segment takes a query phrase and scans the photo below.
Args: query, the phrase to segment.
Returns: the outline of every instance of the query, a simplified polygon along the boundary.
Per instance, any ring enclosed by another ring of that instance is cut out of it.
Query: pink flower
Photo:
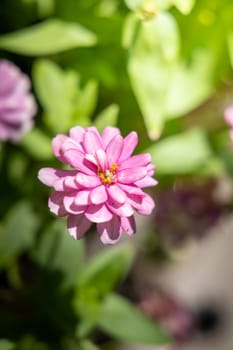
[[[227,107],[224,112],[224,118],[226,122],[230,128],[230,138],[233,143],[233,105],[232,105],[228,107]]]
[[[138,142],[137,132],[132,132],[123,139],[118,128],[106,127],[103,131],[101,136],[95,127],[84,128],[77,126],[70,130],[69,136],[59,135],[53,139],[52,145],[55,156],[62,162],[71,166],[73,170],[63,170],[51,168],[44,168],[39,171],[39,179],[46,185],[55,188],[49,199],[49,209],[58,216],[67,216],[67,225],[70,235],[76,239],[82,238],[93,223],[97,223],[97,231],[103,244],[114,244],[119,240],[123,232],[129,235],[135,233],[134,210],[143,215],[150,215],[154,207],[154,200],[146,193],[141,188],[157,185],[157,181],[152,178],[155,168],[151,163],[151,156],[147,153],[131,156]]]
[[[32,117],[36,114],[36,104],[33,96],[29,93],[30,87],[30,80],[26,75],[19,70],[19,68],[9,61],[2,59],[0,62],[0,140],[10,140],[14,142],[19,141],[25,133],[31,129],[33,125]]]

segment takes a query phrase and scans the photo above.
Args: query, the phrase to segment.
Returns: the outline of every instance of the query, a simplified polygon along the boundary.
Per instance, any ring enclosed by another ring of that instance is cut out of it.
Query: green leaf
[[[126,244],[117,247],[106,249],[108,250],[103,251],[94,257],[90,261],[82,272],[78,282],[80,287],[87,289],[88,288],[94,288],[97,290],[97,294],[101,296],[104,295],[114,288],[118,282],[124,278],[128,271],[131,265],[134,256],[134,252],[131,246]]]
[[[90,341],[89,340],[85,340],[80,343],[80,348],[78,349],[83,350],[100,350],[100,348],[99,348]]]
[[[166,118],[165,109],[166,94],[170,77],[170,70],[177,58],[179,50],[179,37],[177,25],[172,16],[167,13],[160,13],[154,20],[142,22],[135,39],[134,44],[130,51],[128,70],[132,86],[143,115],[144,121],[150,138],[155,139],[160,136]]]
[[[23,201],[18,203],[11,209],[6,218],[5,224],[3,225],[2,230],[0,234],[0,265],[8,261],[11,257],[23,252],[34,244],[35,234],[39,224],[38,217],[33,211],[30,202]]]
[[[72,124],[72,117],[75,99],[78,86],[78,77],[75,72],[65,72],[56,64],[48,60],[41,60],[36,61],[33,68],[33,79],[38,98],[44,109],[45,113],[45,122],[47,123],[54,133],[66,132]]]
[[[0,350],[13,350],[15,348],[15,344],[8,340],[4,339],[0,339]]]
[[[31,132],[24,136],[24,137],[21,141],[21,143],[25,150],[32,156],[36,159],[41,160],[47,160],[52,158],[53,154],[51,146],[51,139],[39,129],[35,128],[31,130]]]
[[[195,3],[195,0],[173,0],[173,3],[182,14],[186,15],[190,13]]]
[[[88,126],[90,122],[90,118],[96,107],[98,94],[98,85],[96,81],[95,80],[91,80],[87,82],[87,84],[82,88],[84,89],[79,89],[79,91],[76,97],[73,116],[73,124],[77,124],[85,126]]]
[[[65,288],[71,286],[75,284],[79,278],[80,273],[83,267],[84,251],[83,241],[76,241],[69,236],[64,220],[56,220],[49,226],[47,230],[43,233],[35,251],[33,251],[33,255],[34,260],[42,266],[48,269],[56,270],[62,272],[63,276],[63,285]]]
[[[70,23],[55,19],[49,19],[24,29],[18,30],[18,31],[0,36],[0,48],[16,53],[30,56],[54,54],[77,47],[86,46],[93,46],[96,42],[96,36],[91,32],[77,23]]]
[[[117,120],[119,111],[119,106],[115,104],[111,104],[111,105],[104,109],[101,113],[97,115],[96,119],[94,121],[95,126],[97,127],[99,131],[101,131],[107,126],[114,126],[117,124]]]
[[[98,325],[101,329],[108,333],[112,336],[120,340],[125,342],[147,344],[163,344],[168,342],[169,340],[168,336],[153,322],[148,319],[137,309],[125,299],[122,297],[113,294],[107,296],[104,301]]]
[[[211,149],[208,140],[204,131],[200,129],[193,129],[185,132],[184,133],[166,138],[150,147],[147,151],[151,153],[153,162],[157,167],[157,173],[162,174],[182,174],[191,173],[196,171],[204,165],[206,161],[210,159],[212,155]]]
[[[232,68],[233,66],[233,31],[229,33],[228,38],[228,46],[231,63]]]
[[[213,91],[214,86],[212,77],[214,62],[214,54],[210,50],[203,48],[194,50],[193,54],[189,63],[185,61],[179,61],[170,72],[169,82],[165,104],[165,112],[167,119],[175,118],[188,112],[197,106],[209,96]]]

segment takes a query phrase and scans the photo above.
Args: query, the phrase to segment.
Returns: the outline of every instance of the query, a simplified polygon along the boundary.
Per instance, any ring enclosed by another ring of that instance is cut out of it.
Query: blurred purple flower
[[[218,201],[215,195],[215,191],[217,187],[217,181],[213,180],[202,180],[204,181],[188,182],[184,182],[177,184],[175,189],[173,188],[164,190],[157,194],[158,207],[155,216],[155,220],[156,230],[159,234],[164,244],[169,247],[178,246],[183,244],[191,237],[200,238],[205,234],[206,230],[210,228],[217,223],[220,218],[226,211],[226,206]]]
[[[224,112],[224,118],[226,122],[230,128],[230,138],[233,143],[233,105],[231,105],[227,107]]]
[[[36,104],[33,95],[29,92],[31,84],[29,78],[25,74],[21,72],[19,68],[7,60],[1,58],[0,63],[0,140],[4,141],[9,140],[15,142],[19,141],[25,133],[29,131],[33,125],[32,117],[36,114]]]
[[[131,156],[138,142],[137,132],[132,132],[123,139],[118,128],[106,127],[101,136],[95,127],[84,128],[77,126],[70,130],[69,136],[59,135],[53,139],[52,144],[55,156],[62,162],[71,166],[73,170],[63,170],[51,168],[42,168],[39,173],[39,179],[45,184],[54,188],[49,200],[50,210],[58,216],[68,216],[67,224],[69,232],[76,240],[83,237],[93,223],[97,223],[97,231],[103,244],[115,244],[124,232],[131,236],[135,231],[134,210],[143,215],[150,215],[154,207],[154,200],[146,193],[141,188],[157,185],[157,181],[152,178],[155,168],[151,163],[151,157],[149,153]]]

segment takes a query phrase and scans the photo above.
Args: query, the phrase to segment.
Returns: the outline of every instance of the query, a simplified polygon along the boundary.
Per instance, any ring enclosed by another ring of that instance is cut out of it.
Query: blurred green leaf
[[[12,33],[7,34],[0,36],[0,48],[16,53],[32,56],[54,54],[77,47],[84,46],[91,46],[95,44],[97,40],[95,34],[94,34],[82,26],[77,23],[70,23],[55,19],[49,19],[37,24],[36,24],[31,27],[25,28]]]
[[[0,265],[6,262],[14,256],[18,254],[23,252],[34,244],[35,234],[39,224],[39,221],[37,216],[32,209],[31,204],[25,201],[16,203],[8,214],[5,222],[0,233]]]
[[[24,148],[30,155],[39,160],[47,160],[52,158],[53,154],[51,146],[51,139],[39,129],[35,128],[31,130],[31,132],[24,136],[24,137],[21,142],[21,143]]]
[[[4,339],[0,339],[0,350],[13,350],[15,348],[15,344],[8,340]]]
[[[36,262],[48,269],[60,271],[63,275],[63,286],[67,287],[71,286],[75,284],[79,278],[80,273],[83,267],[83,263],[84,245],[83,241],[76,241],[68,234],[66,226],[64,221],[60,220],[55,220],[47,229],[42,235],[36,248],[33,252],[33,257]]]
[[[171,15],[167,13],[160,13],[154,20],[142,22],[134,43],[130,51],[130,55],[128,67],[129,74],[134,92],[142,112],[147,130],[150,137],[154,139],[159,137],[163,128],[166,116],[164,112],[165,107],[166,95],[168,87],[168,81],[170,81],[170,72],[172,65],[177,59],[179,48],[179,35],[177,25],[175,21]]]
[[[115,104],[111,104],[111,105],[105,108],[102,112],[98,114],[94,121],[94,125],[98,128],[99,131],[101,131],[107,126],[114,126],[117,124],[117,120],[119,111],[119,106]]]
[[[73,105],[74,104],[78,86],[78,75],[74,72],[65,72],[57,65],[51,61],[47,60],[37,60],[34,65],[33,70],[33,79],[37,95],[45,111],[46,122],[50,127],[54,133],[65,132],[68,130],[72,123]]]
[[[148,319],[135,307],[122,297],[112,294],[106,297],[103,304],[99,321],[98,322],[98,326],[104,331],[122,341],[126,342],[148,344],[156,344],[156,345],[168,343],[169,339],[165,332],[160,329],[156,324]]]
[[[122,280],[126,275],[132,263],[134,255],[134,251],[130,245],[120,245],[120,246],[108,249],[100,253],[92,258],[81,273],[79,280],[79,285],[83,288],[95,288],[100,296],[104,295],[114,288],[118,282]]]
[[[99,350],[99,347],[98,347],[92,343],[92,342],[88,340],[85,340],[81,342],[80,346],[80,350]]]
[[[232,67],[233,67],[233,29],[232,32],[229,33],[228,38],[228,45],[230,58]]]
[[[173,0],[173,3],[182,14],[186,15],[190,13],[195,3],[195,0]]]
[[[206,135],[204,131],[200,129],[192,129],[180,134],[166,138],[150,147],[147,151],[151,153],[153,162],[157,167],[157,173],[164,174],[184,174],[191,173],[197,170],[206,164],[204,163],[211,158],[212,154],[210,146]]]
[[[214,54],[210,50],[203,48],[195,50],[189,62],[183,61],[178,62],[170,72],[169,82],[166,99],[164,105],[167,119],[179,117],[188,112],[197,106],[209,96],[213,90],[214,86],[213,82]]]
[[[81,90],[80,88],[78,94],[77,92],[75,103],[73,115],[73,125],[78,124],[84,126],[88,126],[90,122],[90,118],[96,107],[98,94],[98,85],[96,81],[95,80],[91,80],[86,83],[86,84]]]

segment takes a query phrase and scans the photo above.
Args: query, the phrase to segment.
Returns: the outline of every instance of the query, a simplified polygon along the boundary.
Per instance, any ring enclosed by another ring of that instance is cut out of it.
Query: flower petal
[[[74,126],[76,127],[71,128],[69,134],[70,138],[74,139],[77,143],[81,143],[83,141],[83,137],[85,133],[85,129],[79,126]]]
[[[126,202],[125,203],[119,206],[115,205],[112,205],[108,203],[106,204],[110,211],[114,214],[121,217],[122,216],[128,217],[133,215],[134,211],[134,210],[130,204]]]
[[[107,156],[104,150],[102,149],[100,149],[96,151],[96,155],[97,163],[100,168],[102,171],[106,170],[106,169],[109,165],[108,166]]]
[[[145,167],[139,167],[137,168],[133,168],[121,170],[117,172],[117,181],[118,181],[125,184],[134,183],[134,182],[139,180],[146,176],[147,172]]]
[[[104,223],[98,223],[97,226],[97,231],[100,236],[101,241],[105,244],[114,244],[118,242],[121,237],[121,231],[119,218],[115,216],[113,216],[112,220],[109,221]]]
[[[79,214],[84,213],[87,208],[87,206],[85,205],[77,205],[75,202],[75,193],[66,193],[63,200],[64,206],[67,212],[71,214]]]
[[[64,177],[68,176],[75,173],[71,170],[62,170],[54,168],[43,168],[39,170],[38,176],[39,180],[44,184],[48,186],[53,187],[54,186],[54,182],[61,178],[66,178]]]
[[[119,184],[119,185],[123,191],[127,193],[128,194],[132,194],[142,196],[144,196],[144,192],[139,188],[134,185]]]
[[[135,233],[136,231],[136,225],[135,220],[133,215],[129,217],[121,217],[121,227],[122,231],[128,234],[129,235],[131,235]]]
[[[67,213],[64,207],[63,201],[64,195],[64,193],[62,192],[53,191],[50,196],[48,201],[48,205],[50,209],[51,212],[59,216],[65,216]]]
[[[65,164],[69,164],[63,154],[61,150],[61,148],[63,144],[68,138],[68,137],[62,134],[60,134],[55,137],[55,138],[52,139],[52,147],[54,154],[59,160]]]
[[[90,199],[93,204],[100,204],[105,203],[108,197],[106,192],[105,187],[104,185],[101,185],[96,187],[91,191],[90,195]]]
[[[79,206],[85,206],[90,204],[89,195],[90,197],[90,191],[88,190],[79,190],[76,195],[74,199],[74,203]]]
[[[110,168],[113,163],[117,163],[122,150],[123,144],[123,139],[121,135],[116,135],[109,143],[106,148],[106,152],[108,161]]]
[[[138,137],[136,132],[134,131],[133,131],[127,135],[124,139],[123,142],[123,146],[121,154],[119,161],[119,163],[120,163],[125,160],[129,158],[133,152],[138,142]]]
[[[93,168],[88,166],[88,164],[85,164],[84,154],[80,151],[76,149],[68,149],[64,152],[64,156],[72,167],[88,175],[92,175],[94,174],[94,170]]]
[[[100,136],[100,135],[95,132],[91,130],[85,133],[83,141],[83,145],[85,149],[86,153],[95,154],[97,150],[102,148],[102,142]]]
[[[155,186],[158,184],[158,181],[153,178],[149,176],[145,176],[144,178],[139,180],[135,182],[136,185],[141,188]]]
[[[108,221],[112,219],[112,214],[109,210],[104,204],[99,204],[101,205],[90,205],[85,213],[86,217],[92,222],[99,223]]]
[[[107,187],[107,191],[109,198],[109,203],[114,205],[114,203],[121,204],[122,204],[126,201],[126,197],[127,198],[125,193],[117,184],[113,184],[113,185]]]
[[[105,127],[102,132],[102,140],[104,149],[106,149],[106,148],[109,143],[116,135],[120,135],[120,132],[118,128],[109,126],[107,127]]]
[[[142,203],[137,209],[138,213],[144,215],[150,215],[152,212],[155,206],[154,200],[147,194],[145,194],[145,196],[142,201]]]
[[[95,175],[87,175],[80,172],[76,175],[76,180],[79,186],[86,188],[93,188],[102,184],[102,183],[99,177]]]
[[[85,215],[81,214],[79,215],[69,215],[67,221],[67,227],[70,234],[74,239],[80,239],[84,236],[91,226],[93,224],[87,219],[86,219]]]
[[[125,160],[119,164],[119,170],[123,169],[132,168],[143,167],[148,165],[151,161],[151,156],[149,153],[146,153],[137,155],[131,157],[126,160]]]

